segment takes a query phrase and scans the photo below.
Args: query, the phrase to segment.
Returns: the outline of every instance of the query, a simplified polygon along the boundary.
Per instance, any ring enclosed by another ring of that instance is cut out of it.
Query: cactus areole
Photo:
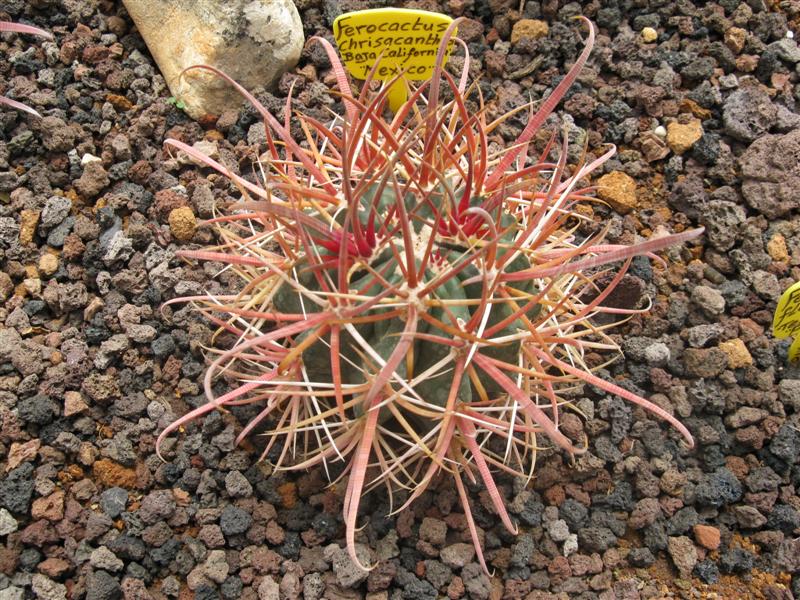
[[[672,424],[692,444],[691,435],[681,423],[654,404],[594,375],[584,360],[585,353],[618,348],[593,318],[600,313],[630,314],[637,311],[603,305],[637,255],[647,255],[697,236],[703,230],[692,230],[626,246],[604,243],[603,232],[581,236],[577,230],[588,214],[575,208],[592,199],[588,176],[614,153],[613,148],[578,165],[567,165],[566,145],[552,138],[541,153],[531,143],[588,58],[594,39],[593,26],[584,19],[589,31],[585,46],[572,69],[535,111],[530,104],[489,122],[477,85],[467,83],[468,55],[459,80],[442,68],[442,59],[458,20],[445,32],[432,78],[409,89],[408,101],[392,116],[385,109],[390,81],[379,87],[370,79],[354,91],[331,44],[320,38],[335,71],[344,112],[327,125],[303,113],[292,114],[290,97],[281,122],[246,91],[231,81],[264,117],[268,146],[256,185],[176,139],[166,143],[231,178],[244,197],[213,220],[222,239],[217,247],[181,253],[186,259],[219,261],[241,276],[239,293],[186,298],[236,341],[231,348],[215,349],[204,380],[208,403],[177,420],[162,433],[158,442],[181,425],[220,407],[253,404],[261,411],[240,433],[239,440],[261,425],[267,437],[266,451],[278,467],[303,469],[343,463],[345,535],[349,552],[356,564],[355,543],[359,502],[364,491],[385,484],[395,512],[410,504],[442,472],[453,476],[482,567],[486,567],[463,478],[483,484],[504,527],[516,531],[494,479],[498,471],[529,478],[542,441],[572,454],[586,451],[585,440],[571,440],[560,431],[559,416],[577,386],[587,383],[629,400]],[[487,140],[510,116],[527,111],[531,115],[517,141],[498,149]],[[213,384],[222,376],[232,389],[220,397],[213,393]],[[293,119],[305,137],[299,144],[289,133]]]

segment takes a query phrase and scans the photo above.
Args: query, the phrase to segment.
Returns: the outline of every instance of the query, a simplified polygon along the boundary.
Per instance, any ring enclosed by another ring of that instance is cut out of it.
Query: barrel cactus
[[[186,297],[237,343],[215,351],[204,380],[208,403],[177,420],[161,434],[158,442],[189,420],[225,406],[256,404],[263,408],[239,435],[239,439],[266,425],[266,450],[278,467],[302,469],[343,461],[347,481],[343,507],[348,551],[354,561],[359,501],[364,491],[385,484],[396,512],[417,498],[440,471],[452,475],[481,564],[486,567],[463,478],[483,483],[504,526],[516,531],[494,479],[498,471],[529,478],[533,470],[540,436],[572,455],[586,451],[586,443],[571,440],[560,431],[559,414],[571,407],[564,393],[585,382],[638,404],[671,424],[692,444],[691,436],[683,424],[654,404],[594,375],[584,359],[585,353],[618,348],[593,318],[599,314],[635,312],[603,305],[635,258],[698,236],[697,229],[625,246],[604,243],[602,233],[581,237],[578,226],[589,217],[577,207],[592,197],[587,177],[614,153],[614,148],[582,164],[568,166],[566,148],[552,138],[537,156],[532,141],[587,60],[595,36],[591,24],[585,47],[572,69],[531,117],[515,143],[503,148],[488,140],[512,114],[489,122],[477,85],[467,85],[468,55],[459,80],[443,69],[443,58],[457,21],[445,34],[432,78],[409,90],[408,100],[394,116],[386,113],[387,88],[369,80],[354,92],[332,47],[322,39],[336,74],[344,109],[328,126],[305,114],[294,115],[305,136],[300,144],[290,135],[290,101],[282,123],[244,89],[239,88],[265,119],[268,154],[258,184],[240,177],[189,145],[171,139],[166,143],[232,178],[244,197],[215,219],[222,242],[214,248],[181,252],[188,259],[218,261],[241,276],[242,289],[229,295]],[[211,386],[221,376],[234,383],[231,391],[216,397]],[[402,489],[402,504],[393,497]]]

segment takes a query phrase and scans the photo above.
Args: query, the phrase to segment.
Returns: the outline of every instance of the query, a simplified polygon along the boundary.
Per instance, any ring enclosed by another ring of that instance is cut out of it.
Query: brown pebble
[[[511,34],[511,43],[515,44],[524,38],[538,39],[545,37],[549,34],[549,27],[547,23],[543,21],[534,19],[522,19],[514,24]]]
[[[172,235],[178,240],[184,242],[189,241],[193,237],[197,227],[197,223],[195,215],[190,207],[181,207],[172,210],[169,215],[169,224]]]
[[[19,241],[21,245],[26,245],[32,243],[34,238],[35,232],[39,222],[40,215],[40,211],[36,210],[23,209],[20,212]]]
[[[128,30],[128,26],[126,21],[122,18],[115,15],[111,15],[107,20],[107,23],[109,31],[120,37],[126,34]]]
[[[64,416],[67,417],[77,414],[89,408],[84,400],[80,392],[74,391],[68,391],[64,393]]]
[[[623,172],[619,171],[613,171],[597,179],[597,192],[600,199],[606,202],[617,212],[621,214],[627,214],[637,206],[636,183],[630,176]]]
[[[693,530],[695,539],[700,546],[709,550],[715,550],[719,547],[721,536],[718,528],[706,525],[699,524],[694,526]]]
[[[93,465],[93,471],[98,484],[107,487],[112,487],[117,486],[129,489],[136,487],[137,482],[136,471],[133,469],[124,467],[119,464],[107,459],[103,459],[96,461]]]

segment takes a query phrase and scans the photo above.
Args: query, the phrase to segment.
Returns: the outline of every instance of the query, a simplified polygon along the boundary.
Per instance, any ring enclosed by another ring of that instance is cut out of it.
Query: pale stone
[[[684,536],[668,537],[668,552],[678,570],[681,577],[687,577],[691,576],[692,571],[698,560],[697,553],[693,543],[688,537]]]
[[[76,391],[66,391],[64,394],[64,416],[67,417],[80,413],[88,409],[88,406],[82,397],[81,393]]]
[[[26,245],[32,243],[39,221],[41,211],[26,209],[20,210],[19,239],[20,245]]]
[[[282,74],[298,62],[304,44],[303,27],[297,10],[292,0],[232,0],[226,3],[215,0],[124,0],[124,4],[163,74],[173,96],[182,102],[187,113],[195,119],[207,114],[219,115],[242,104],[242,98],[230,84],[210,72],[196,69],[180,75],[189,66],[203,64],[220,69],[247,89],[275,84]]]
[[[18,530],[18,523],[8,510],[4,508],[0,508],[0,536],[5,536]]]
[[[789,260],[788,248],[785,237],[781,233],[776,233],[767,243],[767,251],[772,259],[778,262],[785,262]]]
[[[41,273],[47,276],[53,275],[58,269],[58,257],[54,255],[49,253],[45,253],[40,257],[38,267]]]
[[[642,38],[645,43],[651,43],[657,40],[658,34],[654,28],[650,27],[644,27],[641,32]]]
[[[91,162],[95,162],[102,161],[102,159],[96,156],[89,153],[85,153],[81,158],[81,165],[84,166]]]

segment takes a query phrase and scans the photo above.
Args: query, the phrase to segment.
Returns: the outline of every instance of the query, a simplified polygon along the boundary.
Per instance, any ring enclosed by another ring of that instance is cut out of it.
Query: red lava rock
[[[595,574],[600,573],[603,569],[603,561],[599,554],[594,553],[590,556],[582,554],[574,554],[570,556],[568,560],[571,570],[573,576],[583,576],[587,574]]]
[[[447,533],[447,524],[440,520],[426,517],[423,520],[419,530],[419,534],[420,538],[435,546],[440,546],[444,545]]]
[[[89,408],[85,401],[84,401],[80,392],[74,391],[68,391],[64,393],[64,416],[69,417],[84,411]]]
[[[125,467],[107,459],[102,459],[97,461],[93,465],[93,472],[97,482],[104,487],[112,487],[117,486],[129,489],[135,488],[137,484],[137,477],[135,469]]]
[[[145,183],[152,172],[152,168],[148,162],[144,160],[139,160],[132,165],[128,170],[128,176],[131,180],[131,181],[140,185]]]
[[[720,544],[720,532],[718,528],[706,525],[698,524],[693,527],[693,530],[695,539],[700,546],[709,550],[716,550]]]
[[[670,517],[676,513],[679,509],[683,507],[683,501],[678,498],[663,496],[659,498],[659,504],[661,509],[666,516]]]
[[[459,38],[468,43],[470,42],[479,41],[484,32],[484,28],[483,24],[475,20],[466,20],[459,25],[458,32]]]
[[[426,568],[424,561],[417,561],[416,565],[415,566],[415,574],[420,578],[425,578]]]
[[[448,597],[452,600],[456,600],[464,595],[465,591],[465,587],[463,581],[460,576],[455,576],[449,585],[447,589],[447,593]]]
[[[86,198],[95,198],[110,182],[108,175],[100,161],[94,160],[87,163],[84,167],[83,173],[78,180],[75,181],[75,187],[78,192]]]
[[[20,539],[22,543],[38,547],[41,547],[47,544],[55,543],[58,539],[56,532],[51,523],[43,519],[34,522],[29,525],[21,532]]]
[[[13,575],[16,572],[18,564],[20,551],[18,545],[12,545],[8,547],[0,544],[0,573],[9,576]]]
[[[34,459],[41,445],[41,440],[34,439],[24,443],[13,442],[8,453],[6,470],[7,472],[12,470],[24,462],[28,462]]]
[[[769,513],[774,505],[778,497],[778,490],[771,491],[752,493],[746,493],[744,499],[745,503],[753,507],[762,512]]]
[[[555,485],[545,490],[543,495],[545,500],[548,505],[553,506],[559,506],[566,498],[564,487],[560,485]]]
[[[638,530],[652,524],[661,514],[661,506],[656,498],[645,498],[637,502],[628,520],[628,524],[634,529]]]
[[[280,545],[285,541],[286,535],[284,530],[276,521],[272,520],[267,523],[265,533],[266,540],[273,545]]]
[[[766,435],[758,426],[749,426],[736,431],[734,437],[735,439],[741,446],[755,450],[761,449],[763,447]]]
[[[97,64],[109,57],[110,53],[109,48],[102,46],[88,46],[82,53],[82,61],[88,64]]]
[[[552,575],[558,577],[566,578],[572,576],[572,571],[568,558],[561,556],[556,556],[550,563],[547,568],[548,572]]]
[[[397,565],[391,561],[380,561],[370,573],[367,580],[367,588],[369,592],[377,592],[388,589],[392,582],[397,572]]]
[[[189,206],[189,201],[187,197],[175,191],[167,189],[156,192],[155,197],[155,208],[156,214],[160,221],[166,221],[171,211],[178,208]]]
[[[728,367],[728,358],[724,351],[718,348],[687,348],[684,352],[684,361],[687,372],[690,376],[701,378],[712,378],[721,374]]]
[[[70,261],[76,260],[82,256],[85,250],[85,245],[80,238],[80,237],[73,233],[66,236],[62,250],[62,256],[65,260]]]
[[[489,75],[494,76],[500,76],[504,73],[506,66],[506,55],[492,50],[487,50],[484,56],[484,65]]]
[[[264,547],[259,547],[254,552],[251,561],[253,567],[260,573],[264,574],[280,572],[280,567],[284,559],[277,553]]]
[[[396,523],[396,528],[399,538],[409,538],[412,534],[412,528],[414,521],[414,515],[412,511],[403,511],[398,516]]]
[[[730,456],[725,458],[726,466],[734,475],[738,480],[743,481],[749,472],[749,467],[743,458],[736,456]]]
[[[64,559],[51,557],[46,559],[37,565],[37,570],[43,574],[55,579],[62,577],[66,573],[72,570],[72,565]]]
[[[55,522],[61,520],[64,515],[64,501],[65,495],[63,490],[57,489],[46,497],[37,499],[32,503],[31,516],[35,519],[44,519]]]

